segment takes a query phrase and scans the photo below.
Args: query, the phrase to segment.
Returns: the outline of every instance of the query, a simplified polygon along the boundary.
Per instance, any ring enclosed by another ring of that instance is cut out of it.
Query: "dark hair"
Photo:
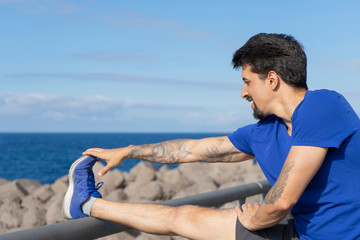
[[[252,72],[260,74],[262,78],[266,77],[269,71],[273,70],[288,84],[296,88],[303,88],[308,89],[306,82],[306,68],[307,62],[306,55],[301,44],[295,40],[295,38],[289,35],[281,34],[271,34],[261,33],[252,37],[239,49],[235,52],[232,61],[233,65],[235,69],[246,65],[250,66]]]

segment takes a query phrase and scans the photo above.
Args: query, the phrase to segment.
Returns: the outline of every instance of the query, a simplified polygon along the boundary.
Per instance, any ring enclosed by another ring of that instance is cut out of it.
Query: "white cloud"
[[[189,112],[182,120],[182,124],[190,126],[204,127],[208,129],[212,129],[215,131],[224,131],[235,130],[240,127],[256,122],[252,115],[252,111],[249,107],[245,107],[238,110],[224,112],[220,111],[216,112],[207,111],[201,112]]]
[[[164,30],[168,31],[175,37],[206,38],[213,37],[212,33],[200,30],[191,29],[190,27],[183,24],[178,23],[163,19],[153,15],[147,14],[142,12],[129,9],[125,9],[120,11],[114,16],[107,16],[101,17],[101,21],[105,23],[116,27],[123,28],[129,28],[133,29],[135,28],[148,29],[159,30],[164,31]]]
[[[94,51],[96,52],[91,52],[74,54],[72,55],[76,58],[95,61],[109,61],[113,62],[134,61],[149,61],[153,62],[158,60],[159,58],[158,56],[149,54],[144,54],[124,53],[116,53],[108,51]]]
[[[331,68],[336,68],[340,67],[352,70],[359,71],[360,71],[360,59],[347,59],[349,60],[339,61],[328,61],[323,63],[324,66]]]
[[[110,16],[102,17],[102,21],[117,27],[141,28],[147,28],[160,30],[173,29],[182,29],[186,28],[183,25],[176,23],[164,20],[154,16],[137,11],[129,9],[119,11],[116,16]]]
[[[166,131],[211,132],[229,132],[249,123],[254,122],[248,109],[227,112],[222,109],[211,109],[202,107],[181,105],[167,104],[152,102],[141,102],[129,99],[127,100],[120,100],[103,96],[70,96],[50,94],[28,93],[0,93],[0,131],[103,131],[143,131],[154,132],[158,131],[162,132]]]
[[[6,75],[5,78],[14,80],[18,79],[22,80],[27,79],[37,80],[38,79],[45,79],[49,80],[54,79],[74,80],[89,81],[113,81],[117,82],[140,83],[163,84],[177,85],[181,85],[196,86],[213,88],[218,89],[224,89],[234,91],[239,91],[241,88],[241,82],[232,83],[226,82],[202,81],[198,81],[182,79],[176,79],[153,77],[149,76],[133,75],[129,75],[113,73],[83,73],[85,74],[77,73],[24,73],[22,74],[16,74]]]
[[[10,116],[27,117],[43,119],[50,119],[58,121],[62,121],[70,119],[88,119],[92,120],[107,119],[114,119],[123,118],[124,113],[134,109],[143,110],[159,111],[168,110],[188,110],[201,109],[193,106],[186,106],[154,103],[148,102],[141,102],[130,100],[121,101],[116,99],[110,98],[103,96],[83,96],[79,97],[59,95],[30,93],[22,94],[0,93],[0,116]]]
[[[360,59],[349,59],[349,60],[341,62],[340,61],[340,65],[354,70],[360,71]]]

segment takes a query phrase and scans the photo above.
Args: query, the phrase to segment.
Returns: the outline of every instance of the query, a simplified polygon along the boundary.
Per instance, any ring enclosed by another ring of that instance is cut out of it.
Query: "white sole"
[[[83,156],[79,158],[71,165],[69,172],[69,185],[66,193],[64,197],[62,209],[62,213],[64,217],[64,218],[69,219],[73,219],[73,218],[70,213],[70,209],[71,201],[73,195],[74,187],[74,171],[77,165],[86,158],[90,156]]]

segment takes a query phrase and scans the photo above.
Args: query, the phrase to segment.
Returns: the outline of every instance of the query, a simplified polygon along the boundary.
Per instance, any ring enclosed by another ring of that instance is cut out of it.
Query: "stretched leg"
[[[192,239],[231,239],[235,239],[235,232],[237,215],[235,209],[227,210],[217,210],[192,206],[171,207],[153,204],[117,203],[103,200],[98,192],[98,187],[95,187],[95,182],[92,168],[96,161],[96,159],[90,156],[84,156],[75,161],[72,165],[69,171],[69,186],[64,198],[63,207],[63,211],[64,217],[71,219],[92,216],[108,220],[132,227],[145,232],[156,234],[180,235]]]
[[[235,232],[237,216],[234,209],[220,210],[191,206],[172,207],[153,204],[118,203],[98,198],[95,202],[91,210],[91,216],[115,222],[135,228],[141,231],[154,234],[171,235],[178,235],[192,239],[227,239],[231,240],[235,239]]]

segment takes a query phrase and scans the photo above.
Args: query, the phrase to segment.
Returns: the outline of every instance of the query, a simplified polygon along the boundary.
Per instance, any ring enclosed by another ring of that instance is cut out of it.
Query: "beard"
[[[253,102],[254,106],[253,113],[253,117],[258,120],[263,120],[265,117],[264,113],[258,109],[258,108],[255,102]]]

